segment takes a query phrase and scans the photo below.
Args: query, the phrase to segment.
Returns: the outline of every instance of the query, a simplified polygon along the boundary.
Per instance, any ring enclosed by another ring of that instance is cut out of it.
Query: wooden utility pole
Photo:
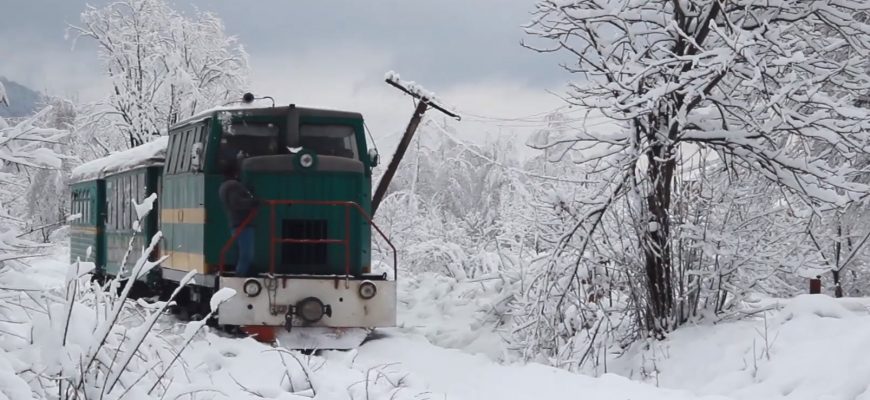
[[[395,152],[384,174],[381,178],[372,199],[371,212],[373,217],[383,199],[390,184],[407,149],[411,142],[424,114],[430,107],[440,111],[447,115],[460,120],[460,116],[452,112],[447,110],[435,103],[434,99],[428,97],[420,94],[420,90],[411,91],[397,78],[391,76],[386,79],[387,83],[418,99],[418,103]]]

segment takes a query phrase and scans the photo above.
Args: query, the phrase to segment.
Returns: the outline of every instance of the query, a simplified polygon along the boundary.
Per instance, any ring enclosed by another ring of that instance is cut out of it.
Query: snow
[[[152,141],[128,150],[117,152],[105,157],[85,163],[73,169],[70,178],[71,182],[80,182],[95,179],[99,179],[109,175],[131,169],[152,166],[158,166],[162,165],[165,158],[165,153],[168,143],[168,136],[163,136]]]
[[[400,315],[399,326],[403,332],[424,337],[430,342],[438,346],[457,349],[470,353],[482,355],[494,361],[499,361],[505,358],[506,347],[498,331],[485,322],[487,318],[486,312],[498,306],[502,299],[493,287],[496,280],[483,280],[463,282],[432,272],[426,272],[415,275],[400,273],[399,311]]]
[[[483,282],[460,282],[431,272],[404,281],[400,289],[400,328],[378,330],[357,350],[323,352],[319,355],[308,355],[259,343],[250,338],[230,338],[213,331],[199,321],[184,324],[162,315],[158,321],[158,339],[146,337],[146,324],[161,313],[134,319],[141,310],[124,308],[125,331],[129,337],[116,362],[129,362],[134,373],[114,373],[107,382],[117,387],[108,398],[174,398],[185,393],[197,393],[197,399],[300,399],[313,397],[319,399],[573,399],[578,397],[598,399],[747,399],[870,399],[870,365],[865,362],[866,349],[870,347],[870,299],[834,299],[824,295],[804,295],[789,299],[762,299],[744,311],[748,316],[741,320],[680,328],[665,340],[637,344],[624,356],[610,359],[607,373],[596,378],[534,363],[509,363],[493,328],[485,323],[478,310],[497,303],[496,291],[481,289]],[[74,303],[71,309],[60,303],[50,307],[52,316],[72,315],[66,350],[58,339],[66,318],[50,319],[38,315],[25,325],[0,321],[0,328],[9,333],[0,338],[0,399],[29,398],[37,383],[25,371],[39,366],[43,374],[75,372],[76,364],[69,361],[84,356],[99,318],[84,304]],[[56,289],[75,279],[61,251],[26,268],[4,268],[0,274],[2,286],[44,291],[44,296],[53,297]],[[162,372],[167,364],[146,355],[134,357],[129,343],[140,343],[170,358],[184,346],[180,359],[167,372],[172,383],[149,394],[150,385],[125,390],[142,371]],[[233,295],[230,291],[221,291],[212,299],[215,304]]]
[[[307,327],[305,328],[295,328],[288,332],[284,331],[279,332],[276,339],[279,345],[287,348],[318,349],[352,349],[357,347],[365,340],[369,333],[369,329],[359,328],[346,328],[338,330],[329,328],[313,327]]]
[[[200,111],[193,115],[177,123],[179,126],[190,122],[194,122],[211,116],[215,113],[221,113],[221,116],[231,116],[240,112],[251,109],[262,108],[262,106],[256,105],[256,100],[252,103],[241,103],[234,105],[229,105],[214,107]]]
[[[642,364],[648,373],[647,379],[664,387],[686,390],[702,395],[721,395],[740,400],[783,399],[797,400],[824,399],[870,399],[870,365],[866,361],[866,351],[870,346],[870,312],[870,298],[835,299],[825,295],[802,295],[791,299],[774,299],[769,305],[760,303],[752,318],[713,325],[698,325],[679,329],[663,342],[652,342],[649,350],[637,351],[631,356],[615,361],[610,365],[611,371],[640,379]]]
[[[133,203],[134,209],[137,215],[137,220],[143,220],[147,214],[152,211],[154,202],[157,200],[157,196],[156,192],[150,195],[140,203],[136,203],[135,200],[131,200]]]
[[[574,374],[566,371],[538,364],[516,365],[500,365],[484,357],[467,354],[461,351],[444,349],[432,345],[422,338],[405,335],[374,341],[362,346],[356,360],[367,368],[397,362],[404,370],[425,380],[432,391],[442,393],[451,399],[546,399],[551,400],[584,398],[597,399],[611,398],[616,399],[714,399],[723,397],[697,397],[683,391],[657,389],[649,385],[631,381],[626,378],[612,375],[596,378]]]
[[[402,80],[399,74],[394,71],[388,71],[385,75],[385,80],[399,85],[403,87],[413,94],[426,101],[430,101],[436,103],[440,106],[444,106],[444,103],[438,99],[435,93],[429,91],[414,81],[406,81]],[[449,107],[445,107],[452,112],[456,112]]]
[[[216,292],[212,297],[210,301],[210,306],[212,310],[217,310],[220,304],[226,301],[232,297],[236,294],[236,290],[229,288],[222,288]]]

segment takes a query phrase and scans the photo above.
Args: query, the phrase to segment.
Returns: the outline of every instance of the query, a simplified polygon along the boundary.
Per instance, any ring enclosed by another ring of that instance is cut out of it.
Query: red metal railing
[[[397,279],[397,252],[395,247],[387,237],[373,221],[361,206],[354,202],[346,201],[287,200],[267,200],[262,202],[270,206],[270,226],[269,234],[270,260],[269,273],[275,275],[275,248],[277,244],[291,243],[302,244],[339,244],[345,246],[345,275],[350,276],[351,250],[350,242],[351,238],[351,209],[355,209],[377,232],[385,241],[393,252],[394,281]],[[345,207],[345,234],[343,239],[297,239],[275,238],[275,225],[277,220],[276,207],[281,205],[291,206],[296,205],[341,207]],[[253,209],[243,222],[237,227],[232,236],[222,248],[220,254],[220,274],[223,274],[226,263],[226,254],[235,242],[241,233],[253,220],[259,210]]]

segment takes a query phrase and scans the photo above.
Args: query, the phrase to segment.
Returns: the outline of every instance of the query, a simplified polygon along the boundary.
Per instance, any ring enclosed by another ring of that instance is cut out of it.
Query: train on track
[[[377,153],[368,149],[363,117],[358,113],[290,106],[254,107],[248,94],[242,106],[213,109],[173,125],[167,135],[146,144],[75,167],[71,179],[71,212],[79,217],[70,224],[71,260],[94,261],[98,277],[121,277],[159,231],[163,236],[148,258],[165,260],[136,283],[140,292],[166,299],[190,271],[196,271],[193,281],[182,289],[176,300],[181,313],[207,315],[210,296],[223,287],[236,289],[236,295],[222,303],[216,313],[216,324],[238,327],[271,341],[270,329],[319,332],[340,332],[346,329],[387,327],[396,325],[396,252],[385,236],[387,269],[373,273],[372,235],[383,235],[372,221],[372,171],[378,162]],[[254,229],[253,274],[243,277],[234,275],[238,229],[232,232],[218,194],[226,163],[239,163],[240,180],[261,203],[243,222]],[[152,211],[140,220],[141,211],[135,204],[154,194],[158,195]]]

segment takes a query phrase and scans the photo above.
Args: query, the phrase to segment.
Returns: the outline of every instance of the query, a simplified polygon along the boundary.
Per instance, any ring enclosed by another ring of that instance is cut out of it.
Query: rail
[[[355,210],[382,237],[391,249],[393,256],[393,266],[394,272],[393,279],[397,280],[398,275],[397,250],[389,239],[373,221],[371,217],[359,204],[349,201],[287,200],[266,200],[262,202],[270,206],[270,226],[269,234],[270,260],[269,273],[275,275],[275,244],[293,243],[300,244],[339,244],[345,246],[345,276],[350,277],[351,249],[350,243],[351,237],[351,209]],[[291,206],[296,205],[337,207],[345,207],[345,234],[343,239],[311,239],[275,238],[276,207],[281,205]],[[234,231],[232,236],[222,248],[220,254],[220,275],[223,275],[226,262],[226,254],[232,247],[242,232],[253,220],[258,213],[258,209],[253,209],[246,218]]]

